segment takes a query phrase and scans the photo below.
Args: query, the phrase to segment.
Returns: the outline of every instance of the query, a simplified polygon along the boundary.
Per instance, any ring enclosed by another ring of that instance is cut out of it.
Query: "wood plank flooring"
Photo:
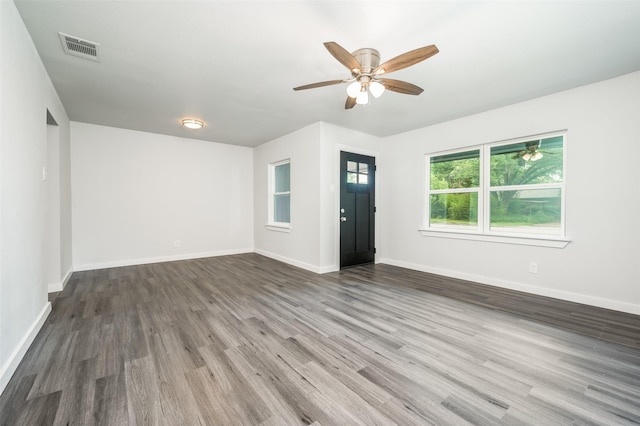
[[[74,273],[66,288],[53,299],[53,310],[0,399],[0,425],[393,425],[503,425],[617,425],[640,424],[640,317],[519,293],[385,265],[370,265],[320,276],[255,254],[239,255]]]

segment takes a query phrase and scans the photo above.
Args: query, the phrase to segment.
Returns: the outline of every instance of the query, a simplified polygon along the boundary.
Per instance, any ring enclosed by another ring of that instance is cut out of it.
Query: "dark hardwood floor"
[[[383,265],[371,265],[323,275],[318,275],[254,254],[239,255],[74,273],[65,290],[53,297],[53,310],[0,399],[0,425],[278,425],[413,424],[606,425],[640,424],[640,317]]]

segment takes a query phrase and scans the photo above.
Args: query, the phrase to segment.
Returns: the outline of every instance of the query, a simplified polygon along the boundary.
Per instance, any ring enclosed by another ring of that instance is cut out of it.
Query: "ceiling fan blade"
[[[381,78],[374,80],[379,82],[384,85],[385,89],[396,92],[404,94],[414,95],[418,95],[423,92],[423,89],[413,84],[406,82],[398,80],[392,79]]]
[[[438,48],[434,45],[430,45],[407,52],[387,61],[375,68],[373,74],[389,73],[395,71],[405,68],[425,60],[439,52]]]
[[[353,108],[356,104],[356,98],[348,97],[345,103],[345,109],[349,109]]]
[[[361,67],[361,66],[354,56],[341,46],[335,42],[325,42],[324,45],[331,54],[341,63],[351,71],[359,72]]]
[[[346,81],[344,80],[329,80],[331,81],[326,81],[309,84],[293,88],[293,90],[297,91],[299,90],[303,90],[321,87],[338,84],[343,83]]]

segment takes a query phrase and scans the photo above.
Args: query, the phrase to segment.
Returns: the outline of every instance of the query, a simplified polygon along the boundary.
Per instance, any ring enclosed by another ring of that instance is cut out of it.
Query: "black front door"
[[[375,246],[374,230],[375,226],[375,158],[368,156],[345,152],[341,152],[340,167],[340,264],[341,268],[374,262]]]

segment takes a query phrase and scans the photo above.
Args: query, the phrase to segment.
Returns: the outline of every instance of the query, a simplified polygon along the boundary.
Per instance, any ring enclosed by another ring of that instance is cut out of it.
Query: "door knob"
[[[345,213],[345,209],[343,208],[341,208],[340,211],[340,213]]]
[[[340,221],[342,222],[346,222],[347,218],[343,216],[341,218],[340,216]]]

